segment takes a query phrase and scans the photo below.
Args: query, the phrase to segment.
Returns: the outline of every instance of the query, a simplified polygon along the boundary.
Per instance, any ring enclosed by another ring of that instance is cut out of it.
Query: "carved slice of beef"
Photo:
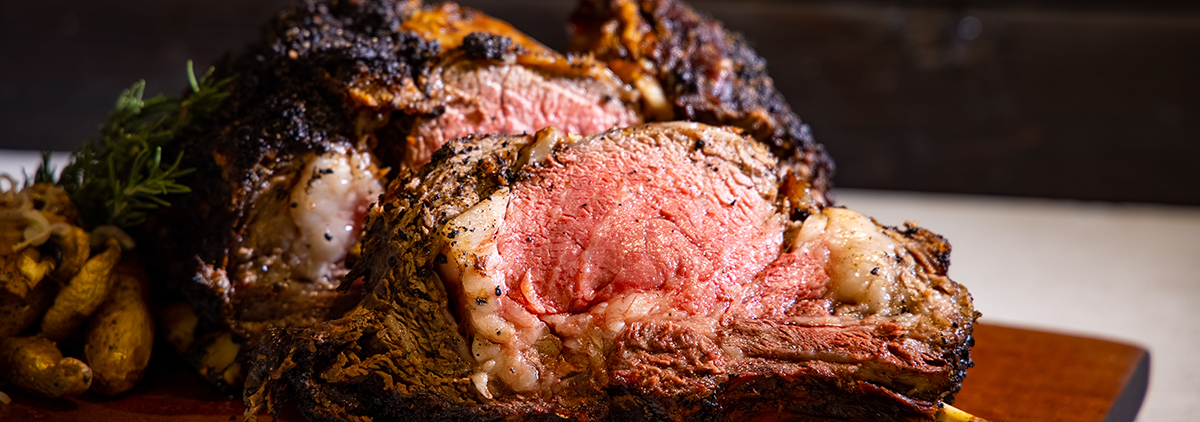
[[[348,279],[363,277],[365,300],[342,318],[303,329],[276,331],[260,350],[247,387],[248,414],[279,409],[290,399],[312,420],[762,420],[930,420],[941,402],[951,402],[968,367],[972,325],[976,316],[967,290],[946,277],[950,246],[940,237],[914,226],[885,227],[851,210],[804,204],[807,213],[794,210],[803,195],[766,147],[737,130],[692,123],[660,123],[578,137],[549,127],[532,136],[491,136],[451,141],[418,173],[392,183],[370,215],[362,255]]]
[[[425,63],[418,78],[381,86],[375,77],[360,78],[348,83],[350,98],[358,105],[387,112],[398,119],[387,128],[388,133],[406,142],[391,145],[388,152],[398,157],[401,165],[414,169],[429,161],[433,152],[448,140],[478,133],[516,134],[532,133],[547,126],[557,125],[573,133],[589,134],[642,122],[634,91],[628,88],[600,62],[587,57],[564,56],[527,37],[507,24],[476,11],[450,3],[414,9],[399,25],[397,32],[414,36],[440,48],[440,52]]]
[[[597,60],[591,55],[565,55],[552,51],[503,22],[452,3],[422,5],[417,1],[377,0],[350,1],[303,0],[267,25],[263,41],[217,67],[217,77],[236,75],[227,101],[202,130],[181,141],[186,166],[198,169],[185,182],[195,191],[170,200],[176,205],[153,214],[139,237],[144,244],[157,245],[147,253],[152,272],[185,297],[196,317],[190,319],[186,307],[173,320],[196,339],[175,342],[210,379],[226,385],[240,384],[242,359],[212,358],[246,354],[243,344],[253,345],[268,327],[302,327],[337,316],[356,303],[360,294],[339,295],[333,290],[354,258],[363,215],[388,178],[416,170],[446,141],[476,133],[524,134],[553,125],[569,133],[589,134],[665,116],[647,112],[641,82],[622,80],[608,65],[620,62]],[[786,178],[796,193],[827,186],[828,173],[804,170]],[[691,117],[758,131],[759,122],[701,112]],[[713,97],[708,109],[756,110],[751,102],[774,97],[763,95],[724,105],[730,98]],[[721,84],[769,84],[761,72],[746,75],[758,82],[721,78]],[[806,143],[797,149],[823,155],[819,147]],[[676,86],[683,80],[667,78],[656,86]],[[799,210],[812,201],[805,199],[791,205]],[[752,52],[739,50],[739,60],[748,60]],[[817,189],[817,202],[826,197]]]

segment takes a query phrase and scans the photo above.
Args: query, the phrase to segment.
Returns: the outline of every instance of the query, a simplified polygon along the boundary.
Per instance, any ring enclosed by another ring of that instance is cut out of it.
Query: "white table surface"
[[[1137,345],[1151,350],[1151,383],[1138,421],[1200,421],[1200,343],[1200,207],[1165,206],[839,189],[837,202],[892,226],[911,220],[948,238],[952,245],[950,276],[970,288],[983,321],[1106,339]],[[15,175],[19,182],[22,166],[31,174],[40,157],[36,152],[0,150],[0,171]],[[66,156],[59,154],[54,161],[60,169]]]
[[[952,246],[950,276],[970,289],[983,321],[1106,339],[1136,345],[1151,351],[1150,387],[1138,421],[1200,421],[1200,283],[1200,207],[1189,207],[873,191],[838,189],[838,203],[894,226],[910,219],[948,238]]]

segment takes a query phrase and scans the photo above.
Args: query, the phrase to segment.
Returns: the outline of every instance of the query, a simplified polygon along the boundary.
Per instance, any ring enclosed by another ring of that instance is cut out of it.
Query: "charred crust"
[[[463,38],[462,48],[465,54],[469,59],[476,60],[480,60],[503,61],[505,55],[509,53],[513,45],[512,39],[506,36],[482,32],[472,32]]]
[[[351,144],[357,137],[353,124],[355,111],[347,107],[342,90],[327,80],[332,77],[343,85],[375,80],[388,81],[414,77],[423,62],[437,54],[439,48],[414,35],[395,31],[407,10],[389,2],[320,2],[308,1],[287,10],[267,28],[265,40],[237,58],[227,57],[216,68],[215,77],[237,76],[228,88],[230,96],[210,120],[197,126],[211,129],[185,134],[179,142],[184,152],[184,166],[198,169],[182,181],[192,187],[197,193],[178,197],[182,205],[165,209],[153,224],[167,225],[167,220],[211,222],[211,230],[189,230],[211,240],[193,242],[171,239],[175,244],[204,244],[196,253],[206,262],[220,262],[224,245],[229,244],[230,226],[236,231],[253,203],[258,188],[275,174],[296,166],[295,159],[309,152],[323,153],[332,144]],[[205,205],[215,198],[231,198],[224,209],[211,209]],[[213,183],[209,180],[222,180],[226,183]]]
[[[676,118],[739,127],[771,147],[772,153],[779,157],[785,167],[794,167],[804,175],[813,189],[815,196],[825,204],[832,204],[832,179],[835,167],[825,148],[814,140],[810,128],[796,116],[767,73],[767,64],[740,34],[726,30],[720,22],[695,10],[681,0],[584,0],[571,18],[574,26],[579,29],[572,39],[571,49],[579,52],[594,52],[601,60],[630,62],[649,61],[673,108]],[[638,11],[635,21],[625,21],[627,7]],[[639,39],[622,38],[631,28]],[[605,27],[615,24],[619,29],[613,32]]]
[[[912,240],[914,244],[924,255],[930,258],[926,260],[937,275],[946,275],[950,264],[950,259],[951,247],[949,242],[942,236],[920,227],[912,222],[906,222],[903,228],[890,228],[900,233],[905,237]]]
[[[247,336],[232,303],[239,281],[226,279],[226,272],[232,272],[230,247],[243,239],[256,206],[288,190],[271,184],[281,176],[302,171],[304,156],[326,152],[333,146],[354,146],[360,139],[355,122],[361,110],[347,100],[347,88],[392,84],[419,77],[427,62],[439,54],[441,46],[397,29],[415,7],[415,2],[364,1],[325,2],[308,0],[298,2],[265,27],[265,37],[240,55],[224,57],[215,67],[214,78],[236,77],[226,88],[229,96],[214,113],[196,124],[198,129],[181,134],[177,144],[184,156],[180,167],[197,169],[181,180],[193,192],[167,198],[174,205],[150,212],[144,225],[130,231],[141,243],[161,246],[143,251],[147,270],[154,279],[168,280],[165,294],[179,295],[192,303],[205,331],[229,327],[241,336]]]
[[[966,340],[947,351],[944,358],[949,362],[951,367],[949,381],[951,388],[941,397],[941,401],[947,404],[953,404],[957,394],[961,389],[961,385],[967,374],[967,370],[975,365],[970,356],[970,350],[974,345],[973,331],[974,325],[973,321],[965,326],[966,336]]]

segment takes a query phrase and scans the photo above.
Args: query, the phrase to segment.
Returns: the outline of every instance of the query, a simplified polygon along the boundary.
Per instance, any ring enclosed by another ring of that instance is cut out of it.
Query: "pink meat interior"
[[[693,315],[719,315],[732,309],[756,315],[783,314],[797,301],[815,297],[825,279],[818,254],[811,252],[780,254],[785,224],[776,216],[774,204],[762,196],[736,166],[693,159],[700,153],[650,147],[640,143],[625,147],[606,142],[596,142],[557,154],[558,164],[532,170],[533,176],[515,188],[497,248],[505,263],[505,278],[510,297],[536,314],[580,313],[619,294],[630,292],[661,292],[670,308]],[[533,291],[521,291],[523,281],[534,286]]]
[[[409,146],[405,161],[413,169],[428,162],[434,151],[448,141],[473,134],[531,134],[549,126],[556,126],[565,132],[588,135],[637,123],[641,119],[621,102],[618,88],[598,80],[544,75],[524,67],[513,65],[477,67],[469,64],[451,67],[443,75],[446,104],[444,112],[437,117],[419,123]]]

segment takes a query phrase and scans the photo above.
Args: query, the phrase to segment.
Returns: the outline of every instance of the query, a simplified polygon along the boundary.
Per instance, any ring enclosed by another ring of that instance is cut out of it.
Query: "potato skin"
[[[115,239],[108,239],[104,252],[91,257],[82,268],[60,292],[43,318],[41,325],[42,333],[51,340],[60,341],[65,339],[88,319],[107,298],[111,285],[110,275],[121,255],[121,247]]]
[[[112,397],[130,390],[142,377],[149,362],[153,346],[153,321],[146,299],[147,288],[145,275],[137,267],[123,264],[115,269],[112,275],[112,287],[108,298],[90,318],[87,329],[84,350],[85,361],[91,366],[94,374],[92,390]]]
[[[29,291],[23,300],[15,300],[0,298],[0,339],[6,338],[20,334],[35,323],[51,305],[59,289],[56,283],[50,282],[42,282]]]
[[[15,385],[28,392],[50,398],[57,398],[81,394],[88,389],[92,382],[93,372],[87,365],[75,358],[64,357],[55,342],[40,336],[12,337],[0,340],[0,378],[6,378]]]

